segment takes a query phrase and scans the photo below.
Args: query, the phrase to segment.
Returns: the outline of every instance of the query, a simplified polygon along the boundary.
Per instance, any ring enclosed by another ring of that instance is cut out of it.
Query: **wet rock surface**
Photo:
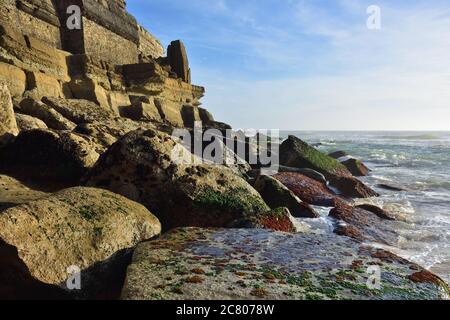
[[[324,184],[310,178],[302,174],[298,173],[279,173],[273,177],[287,187],[297,196],[303,201],[309,204],[328,207],[333,207],[338,200],[339,202],[339,196],[336,194]]]
[[[128,269],[125,283],[122,293],[122,299],[167,300],[179,300],[188,299],[199,300],[222,299],[229,300],[252,299],[295,300],[338,299],[379,300],[383,299],[406,300],[448,298],[448,287],[437,277],[419,277],[424,270],[418,266],[385,251],[365,246],[348,238],[329,235],[289,234],[258,230],[235,230],[186,228],[172,231],[155,241],[140,244],[135,251],[132,262]],[[380,288],[368,287],[369,275],[368,270],[376,266],[381,272]]]
[[[254,187],[261,195],[267,204],[273,209],[281,207],[287,207],[293,216],[299,218],[316,218],[320,216],[315,210],[306,203],[302,202],[296,195],[280,182],[274,178],[266,175],[261,175],[256,180]]]
[[[342,162],[342,164],[346,166],[349,171],[356,177],[360,177],[369,175],[370,169],[359,160],[355,159],[349,159],[347,160]]]
[[[288,167],[307,168],[314,170],[324,175],[326,179],[346,197],[353,197],[364,198],[378,196],[378,194],[359,180],[355,178],[345,165],[341,163],[337,160],[321,152],[295,136],[290,136],[287,140],[282,143],[280,147],[280,164]]]

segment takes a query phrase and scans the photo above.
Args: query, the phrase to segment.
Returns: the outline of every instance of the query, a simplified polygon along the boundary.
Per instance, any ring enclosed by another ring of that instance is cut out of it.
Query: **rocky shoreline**
[[[192,85],[187,54],[181,41],[172,42],[164,57],[162,45],[127,13],[123,1],[107,0],[107,8],[95,0],[84,0],[84,29],[76,35],[60,28],[61,11],[49,1],[24,0],[33,10],[24,10],[12,0],[1,5],[0,48],[0,299],[269,299],[292,300],[365,299],[450,299],[450,291],[446,283],[420,266],[387,252],[368,246],[368,242],[391,244],[396,233],[377,229],[377,225],[388,226],[395,216],[375,206],[364,204],[355,205],[353,200],[377,197],[377,193],[357,178],[371,173],[363,163],[340,152],[327,155],[293,135],[279,145],[279,172],[268,176],[261,164],[249,160],[258,157],[262,147],[245,138],[240,142],[246,149],[242,158],[235,148],[227,148],[227,138],[220,139],[221,152],[237,161],[213,164],[195,153],[195,141],[182,142],[171,134],[177,129],[195,130],[195,123],[203,122],[203,130],[214,129],[217,135],[232,129],[229,125],[217,121],[199,104],[205,88]],[[318,235],[301,228],[302,219],[319,219],[315,206],[329,209],[334,223],[334,235]],[[84,42],[84,52],[75,51],[66,43],[68,38]],[[34,31],[17,25],[19,17],[27,17],[34,25]],[[102,48],[93,47],[92,34],[96,29]],[[183,162],[173,158],[174,150],[182,151]],[[51,39],[45,30],[58,30]],[[124,24],[109,24],[111,17]],[[114,45],[108,36],[112,36],[121,46]]]

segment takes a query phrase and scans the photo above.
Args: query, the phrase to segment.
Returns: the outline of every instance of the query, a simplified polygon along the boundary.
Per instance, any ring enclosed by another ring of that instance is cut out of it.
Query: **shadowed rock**
[[[16,120],[14,114],[13,106],[11,96],[7,86],[4,83],[0,81],[0,145],[5,144],[10,141],[13,137],[17,135],[19,131],[17,125]]]
[[[293,216],[299,218],[316,218],[320,216],[315,210],[306,203],[302,202],[296,195],[280,182],[274,178],[264,175],[260,175],[257,179],[254,185],[256,190],[260,193],[266,203],[273,209],[281,207],[287,207]]]
[[[219,227],[230,225],[236,220],[244,220],[249,216],[256,216],[260,219],[278,217],[272,214],[264,215],[271,210],[258,193],[242,178],[230,169],[223,166],[202,163],[201,159],[192,154],[168,135],[154,130],[137,130],[126,135],[111,147],[101,158],[85,179],[86,185],[104,188],[125,196],[133,200],[143,204],[158,216],[165,230],[182,226]]]
[[[187,55],[185,47],[182,41],[176,40],[177,41],[172,41],[167,50],[167,57],[172,70],[172,71],[176,73],[178,77],[182,79],[184,82],[191,83],[191,78],[189,64]]]
[[[366,166],[360,160],[354,159],[349,159],[343,162],[342,162],[353,175],[357,177],[367,176],[371,170]]]

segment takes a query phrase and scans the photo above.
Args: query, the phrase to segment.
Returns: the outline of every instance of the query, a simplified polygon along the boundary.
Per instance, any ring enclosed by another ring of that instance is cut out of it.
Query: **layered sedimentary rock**
[[[26,97],[39,101],[45,97],[64,99],[83,99],[91,101],[118,116],[124,115],[135,119],[163,123],[173,127],[193,126],[195,121],[203,120],[206,124],[215,122],[204,109],[200,110],[200,100],[204,94],[204,88],[191,84],[190,70],[186,50],[181,41],[173,41],[168,50],[168,56],[164,57],[165,51],[161,43],[135,20],[126,10],[125,2],[121,0],[62,0],[58,1],[46,0],[5,0],[0,7],[0,80],[6,84],[13,100],[18,103]],[[70,24],[78,12],[72,8],[79,8],[80,15],[79,28]],[[135,102],[145,102],[146,106]]]

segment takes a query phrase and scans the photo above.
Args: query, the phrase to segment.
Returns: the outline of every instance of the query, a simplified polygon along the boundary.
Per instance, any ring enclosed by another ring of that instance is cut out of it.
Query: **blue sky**
[[[277,128],[285,130],[450,130],[450,5],[448,0],[371,1],[357,0],[128,0],[128,9],[140,23],[162,41],[166,47],[171,40],[182,39],[187,46],[194,84],[206,86],[206,95],[202,102],[220,121],[228,122],[236,128]],[[381,9],[381,30],[369,30],[366,25],[368,5],[378,5]]]

